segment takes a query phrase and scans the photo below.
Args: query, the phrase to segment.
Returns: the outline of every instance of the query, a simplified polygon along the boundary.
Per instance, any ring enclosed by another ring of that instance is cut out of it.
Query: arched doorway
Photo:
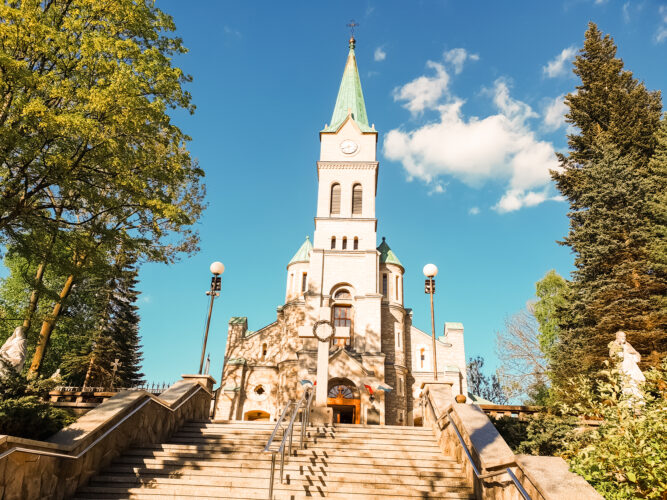
[[[247,411],[244,416],[244,420],[249,421],[270,421],[270,414],[267,412],[259,410]]]
[[[327,406],[333,408],[333,423],[341,423],[360,424],[360,399],[359,392],[355,385],[349,379],[339,378],[329,380]]]

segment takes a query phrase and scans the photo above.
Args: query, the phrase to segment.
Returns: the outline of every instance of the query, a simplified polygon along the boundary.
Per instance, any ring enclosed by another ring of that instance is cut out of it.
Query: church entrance
[[[359,393],[355,385],[349,379],[330,379],[327,402],[327,406],[333,408],[333,423],[340,423],[359,424],[361,415]]]

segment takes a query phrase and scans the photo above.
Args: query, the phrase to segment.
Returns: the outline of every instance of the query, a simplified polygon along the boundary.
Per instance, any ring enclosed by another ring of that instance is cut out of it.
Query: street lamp
[[[220,275],[224,273],[225,267],[221,262],[215,261],[210,266],[210,272],[214,275],[211,279],[211,285],[210,290],[205,293],[211,297],[210,301],[203,345],[199,369],[198,374],[202,374],[203,367],[209,329],[214,299],[221,294],[219,292],[221,289],[221,279]]]
[[[435,291],[435,281],[434,279],[438,272],[438,268],[433,264],[428,264],[423,267],[423,272],[426,277],[425,284],[425,293],[430,295],[431,316],[432,330],[432,354],[433,364],[434,380],[437,381],[437,371],[436,340],[435,331],[434,314],[433,295]]]

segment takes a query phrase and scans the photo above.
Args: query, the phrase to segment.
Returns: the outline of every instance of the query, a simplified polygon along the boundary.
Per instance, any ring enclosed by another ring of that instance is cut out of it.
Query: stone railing
[[[38,499],[58,500],[72,496],[78,488],[128,448],[162,442],[189,420],[200,420],[208,418],[214,380],[208,375],[183,375],[183,380],[177,382],[158,397],[145,391],[124,391],[107,400],[69,426],[60,431],[46,441],[38,441],[7,436],[0,436],[0,500],[19,499],[27,500]]]
[[[476,405],[455,403],[452,398],[451,389],[448,384],[436,383],[424,383],[422,394],[424,425],[432,427],[445,454],[456,457],[461,463],[469,484],[474,486],[475,494],[477,499],[518,500],[526,499],[537,500],[602,500],[601,496],[581,477],[569,471],[567,463],[559,457],[541,457],[514,454],[485,413]]]

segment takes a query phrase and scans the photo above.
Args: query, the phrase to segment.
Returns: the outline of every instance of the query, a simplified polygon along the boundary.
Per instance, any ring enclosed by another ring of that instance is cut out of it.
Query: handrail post
[[[272,453],[271,466],[270,478],[269,491],[269,500],[273,500],[273,491],[274,483],[275,469],[276,453],[274,452]]]

